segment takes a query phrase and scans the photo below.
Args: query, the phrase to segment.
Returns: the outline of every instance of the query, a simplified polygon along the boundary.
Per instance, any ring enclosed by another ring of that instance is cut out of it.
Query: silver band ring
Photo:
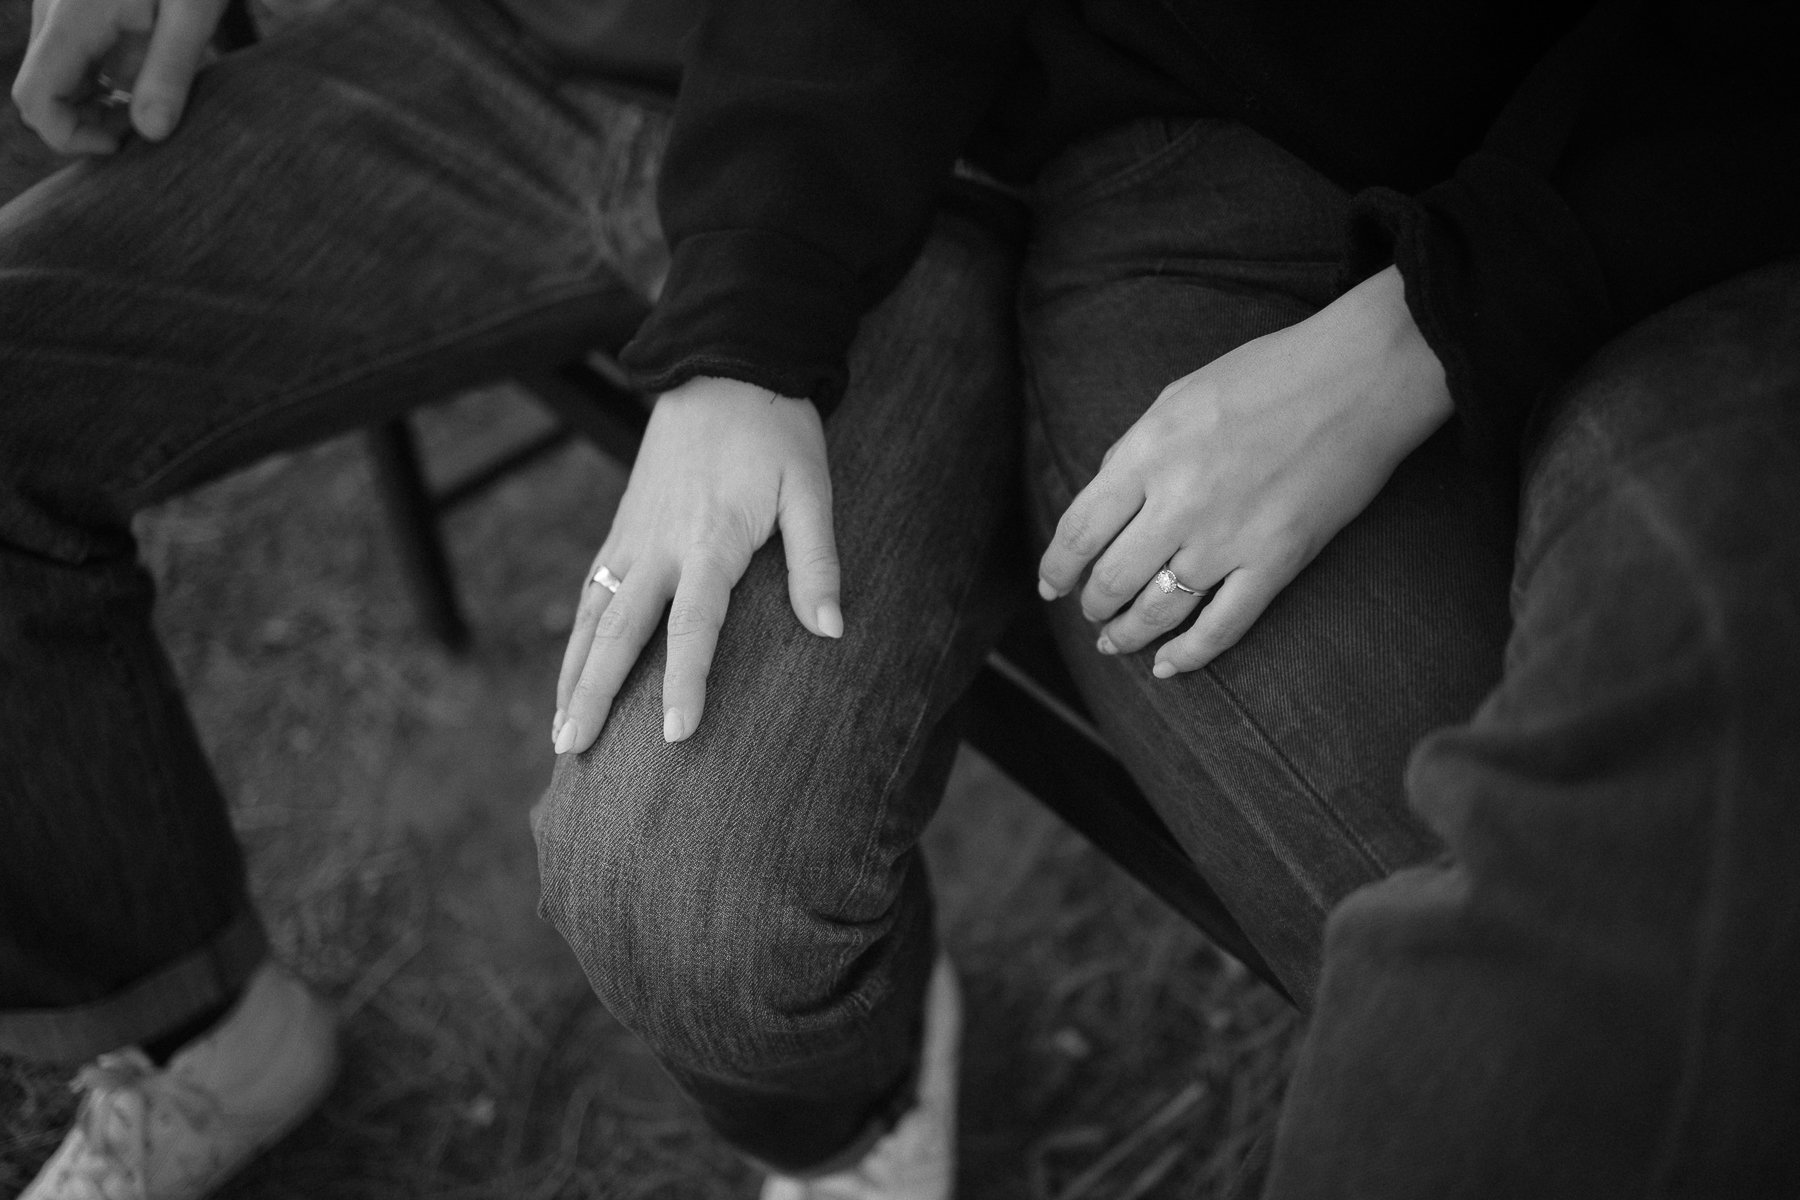
[[[1183,583],[1170,567],[1165,566],[1154,576],[1152,581],[1165,595],[1177,591],[1196,596],[1201,596],[1205,594],[1204,590],[1195,589]]]
[[[119,87],[109,75],[103,72],[96,74],[95,81],[96,93],[92,102],[103,108],[113,109],[128,107],[132,101],[133,93],[128,89]]]
[[[612,573],[606,566],[601,565],[593,577],[592,582],[605,588],[616,595],[623,581]]]

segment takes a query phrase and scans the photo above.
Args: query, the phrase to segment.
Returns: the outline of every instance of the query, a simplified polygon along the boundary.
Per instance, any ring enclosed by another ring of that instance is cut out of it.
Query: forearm
[[[1512,455],[1532,406],[1616,332],[1682,296],[1777,257],[1800,252],[1800,173],[1793,170],[1791,147],[1800,143],[1800,98],[1771,5],[1717,5],[1693,28],[1647,4],[1605,4],[1548,57],[1520,88],[1478,152],[1466,158],[1452,178],[1413,197],[1377,188],[1356,198],[1352,271],[1360,273],[1397,261],[1416,321],[1446,367],[1452,394],[1472,447],[1489,456]]]
[[[728,0],[713,6],[693,46],[659,187],[663,225],[674,255],[668,285],[648,322],[624,354],[641,385],[660,391],[698,373],[725,374],[831,406],[844,385],[844,356],[861,315],[900,277],[922,235],[953,160],[1007,72],[1022,2],[974,6],[942,0],[899,6],[871,1],[799,6],[782,0]]]

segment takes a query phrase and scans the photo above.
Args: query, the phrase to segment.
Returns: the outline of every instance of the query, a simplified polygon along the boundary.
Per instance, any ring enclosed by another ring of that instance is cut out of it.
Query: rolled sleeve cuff
[[[675,247],[666,284],[657,305],[620,358],[638,388],[659,393],[699,375],[716,375],[745,381],[789,397],[809,399],[827,413],[841,397],[846,384],[848,351],[862,311],[855,280],[841,264],[805,244],[777,234],[743,230],[692,235]]]
[[[1500,155],[1483,152],[1464,160],[1454,177],[1414,198],[1382,187],[1359,193],[1352,204],[1351,273],[1360,277],[1393,262],[1402,274],[1408,306],[1424,337],[1441,361],[1469,449],[1485,458],[1515,456],[1533,406],[1616,330],[1617,323],[1597,257],[1573,214],[1547,182]]]

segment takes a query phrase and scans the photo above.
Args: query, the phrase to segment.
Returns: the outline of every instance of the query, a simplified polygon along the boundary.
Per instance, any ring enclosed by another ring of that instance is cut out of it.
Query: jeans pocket
[[[1039,213],[1065,214],[1102,198],[1177,163],[1211,132],[1227,123],[1214,118],[1152,118],[1137,119],[1066,147],[1040,171],[1032,186],[1032,206]]]

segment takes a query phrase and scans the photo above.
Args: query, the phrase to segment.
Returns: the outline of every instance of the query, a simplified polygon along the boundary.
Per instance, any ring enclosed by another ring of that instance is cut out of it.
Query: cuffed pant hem
[[[86,1061],[102,1053],[152,1038],[234,997],[268,956],[268,944],[259,919],[253,910],[245,909],[213,939],[185,956],[103,1000],[70,1008],[0,1011],[0,1052],[36,1061],[62,1063]]]

